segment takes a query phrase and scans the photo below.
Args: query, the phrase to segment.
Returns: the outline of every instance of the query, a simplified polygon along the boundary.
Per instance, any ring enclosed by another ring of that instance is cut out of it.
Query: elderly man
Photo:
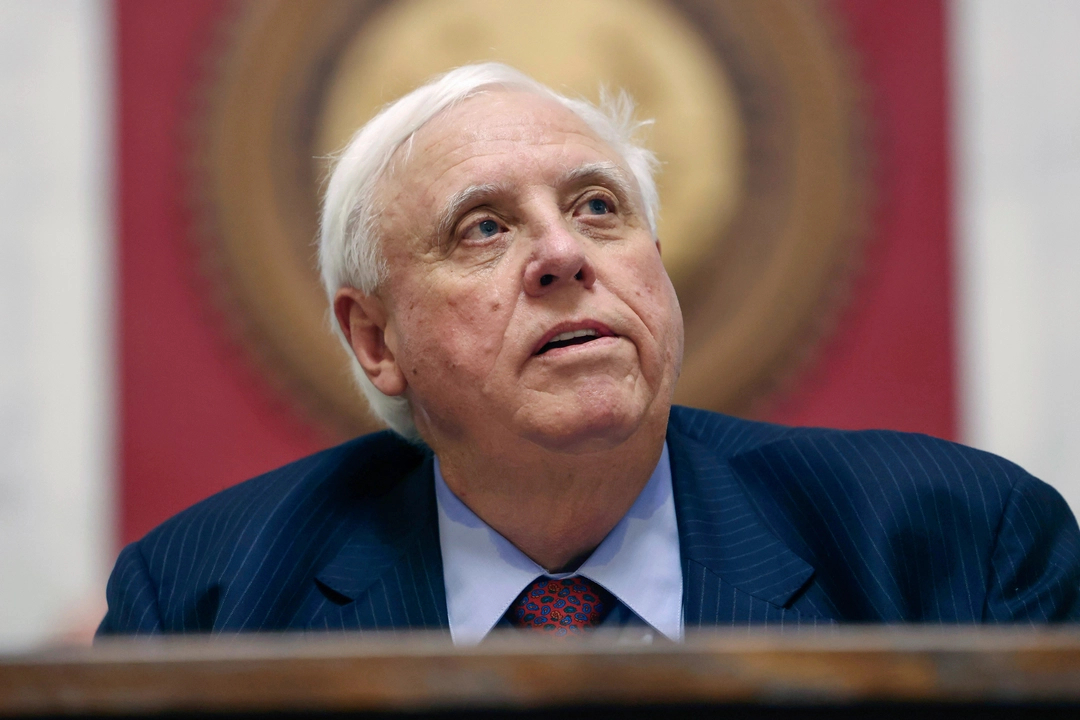
[[[688,627],[762,623],[1054,621],[1080,619],[1080,532],[1066,505],[1051,488],[999,458],[924,436],[783,428],[670,405],[683,351],[679,304],[661,262],[652,156],[636,144],[628,100],[597,107],[563,97],[504,65],[485,64],[454,70],[390,105],[355,136],[338,161],[326,193],[320,242],[321,270],[339,332],[371,405],[393,430],[353,440],[220,493],[173,518],[122,552],[108,587],[109,609],[100,633],[231,632],[244,630],[443,628],[461,643],[477,642],[500,625],[566,638],[600,627],[635,639],[680,639]]]

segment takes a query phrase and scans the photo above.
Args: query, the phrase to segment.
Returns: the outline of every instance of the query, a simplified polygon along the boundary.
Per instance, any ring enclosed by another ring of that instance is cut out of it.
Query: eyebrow
[[[570,170],[562,176],[559,182],[560,187],[589,184],[596,184],[608,186],[615,191],[621,201],[626,201],[635,196],[634,186],[626,171],[616,163],[608,161],[597,162],[584,164]]]
[[[456,193],[448,200],[439,216],[439,220],[437,224],[437,238],[442,239],[450,233],[457,218],[463,209],[484,199],[506,192],[508,186],[498,183],[489,183],[469,186]]]

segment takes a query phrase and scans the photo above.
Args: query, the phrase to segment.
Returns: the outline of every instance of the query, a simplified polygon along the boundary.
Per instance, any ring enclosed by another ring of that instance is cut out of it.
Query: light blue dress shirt
[[[447,488],[437,457],[434,465],[440,541],[450,629],[454,644],[468,645],[480,642],[502,619],[509,606],[529,583],[542,576],[559,579],[578,574],[600,584],[620,601],[601,625],[605,633],[612,627],[627,641],[650,642],[656,632],[676,642],[683,637],[682,597],[683,583],[679,541],[668,451],[666,442],[659,462],[635,503],[584,563],[574,572],[551,575],[478,517]]]

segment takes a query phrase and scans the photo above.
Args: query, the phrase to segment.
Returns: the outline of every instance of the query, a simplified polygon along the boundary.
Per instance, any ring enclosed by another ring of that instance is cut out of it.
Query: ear
[[[394,340],[392,330],[388,332],[387,314],[383,302],[378,296],[365,294],[354,288],[340,288],[335,296],[333,307],[335,317],[357,360],[375,387],[388,396],[402,395],[407,387],[406,377],[397,363],[393,352]]]

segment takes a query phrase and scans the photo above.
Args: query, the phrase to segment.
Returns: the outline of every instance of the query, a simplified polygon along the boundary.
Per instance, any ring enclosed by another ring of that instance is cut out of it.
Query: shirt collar
[[[540,576],[559,578],[580,574],[602,585],[646,623],[674,641],[682,638],[682,569],[668,449],[665,442],[660,459],[649,480],[630,509],[576,572],[554,575],[548,573],[477,516],[449,490],[442,476],[439,461],[435,457],[434,468],[439,530],[450,631],[455,644],[475,644],[484,638],[502,617],[511,603],[527,585]]]

